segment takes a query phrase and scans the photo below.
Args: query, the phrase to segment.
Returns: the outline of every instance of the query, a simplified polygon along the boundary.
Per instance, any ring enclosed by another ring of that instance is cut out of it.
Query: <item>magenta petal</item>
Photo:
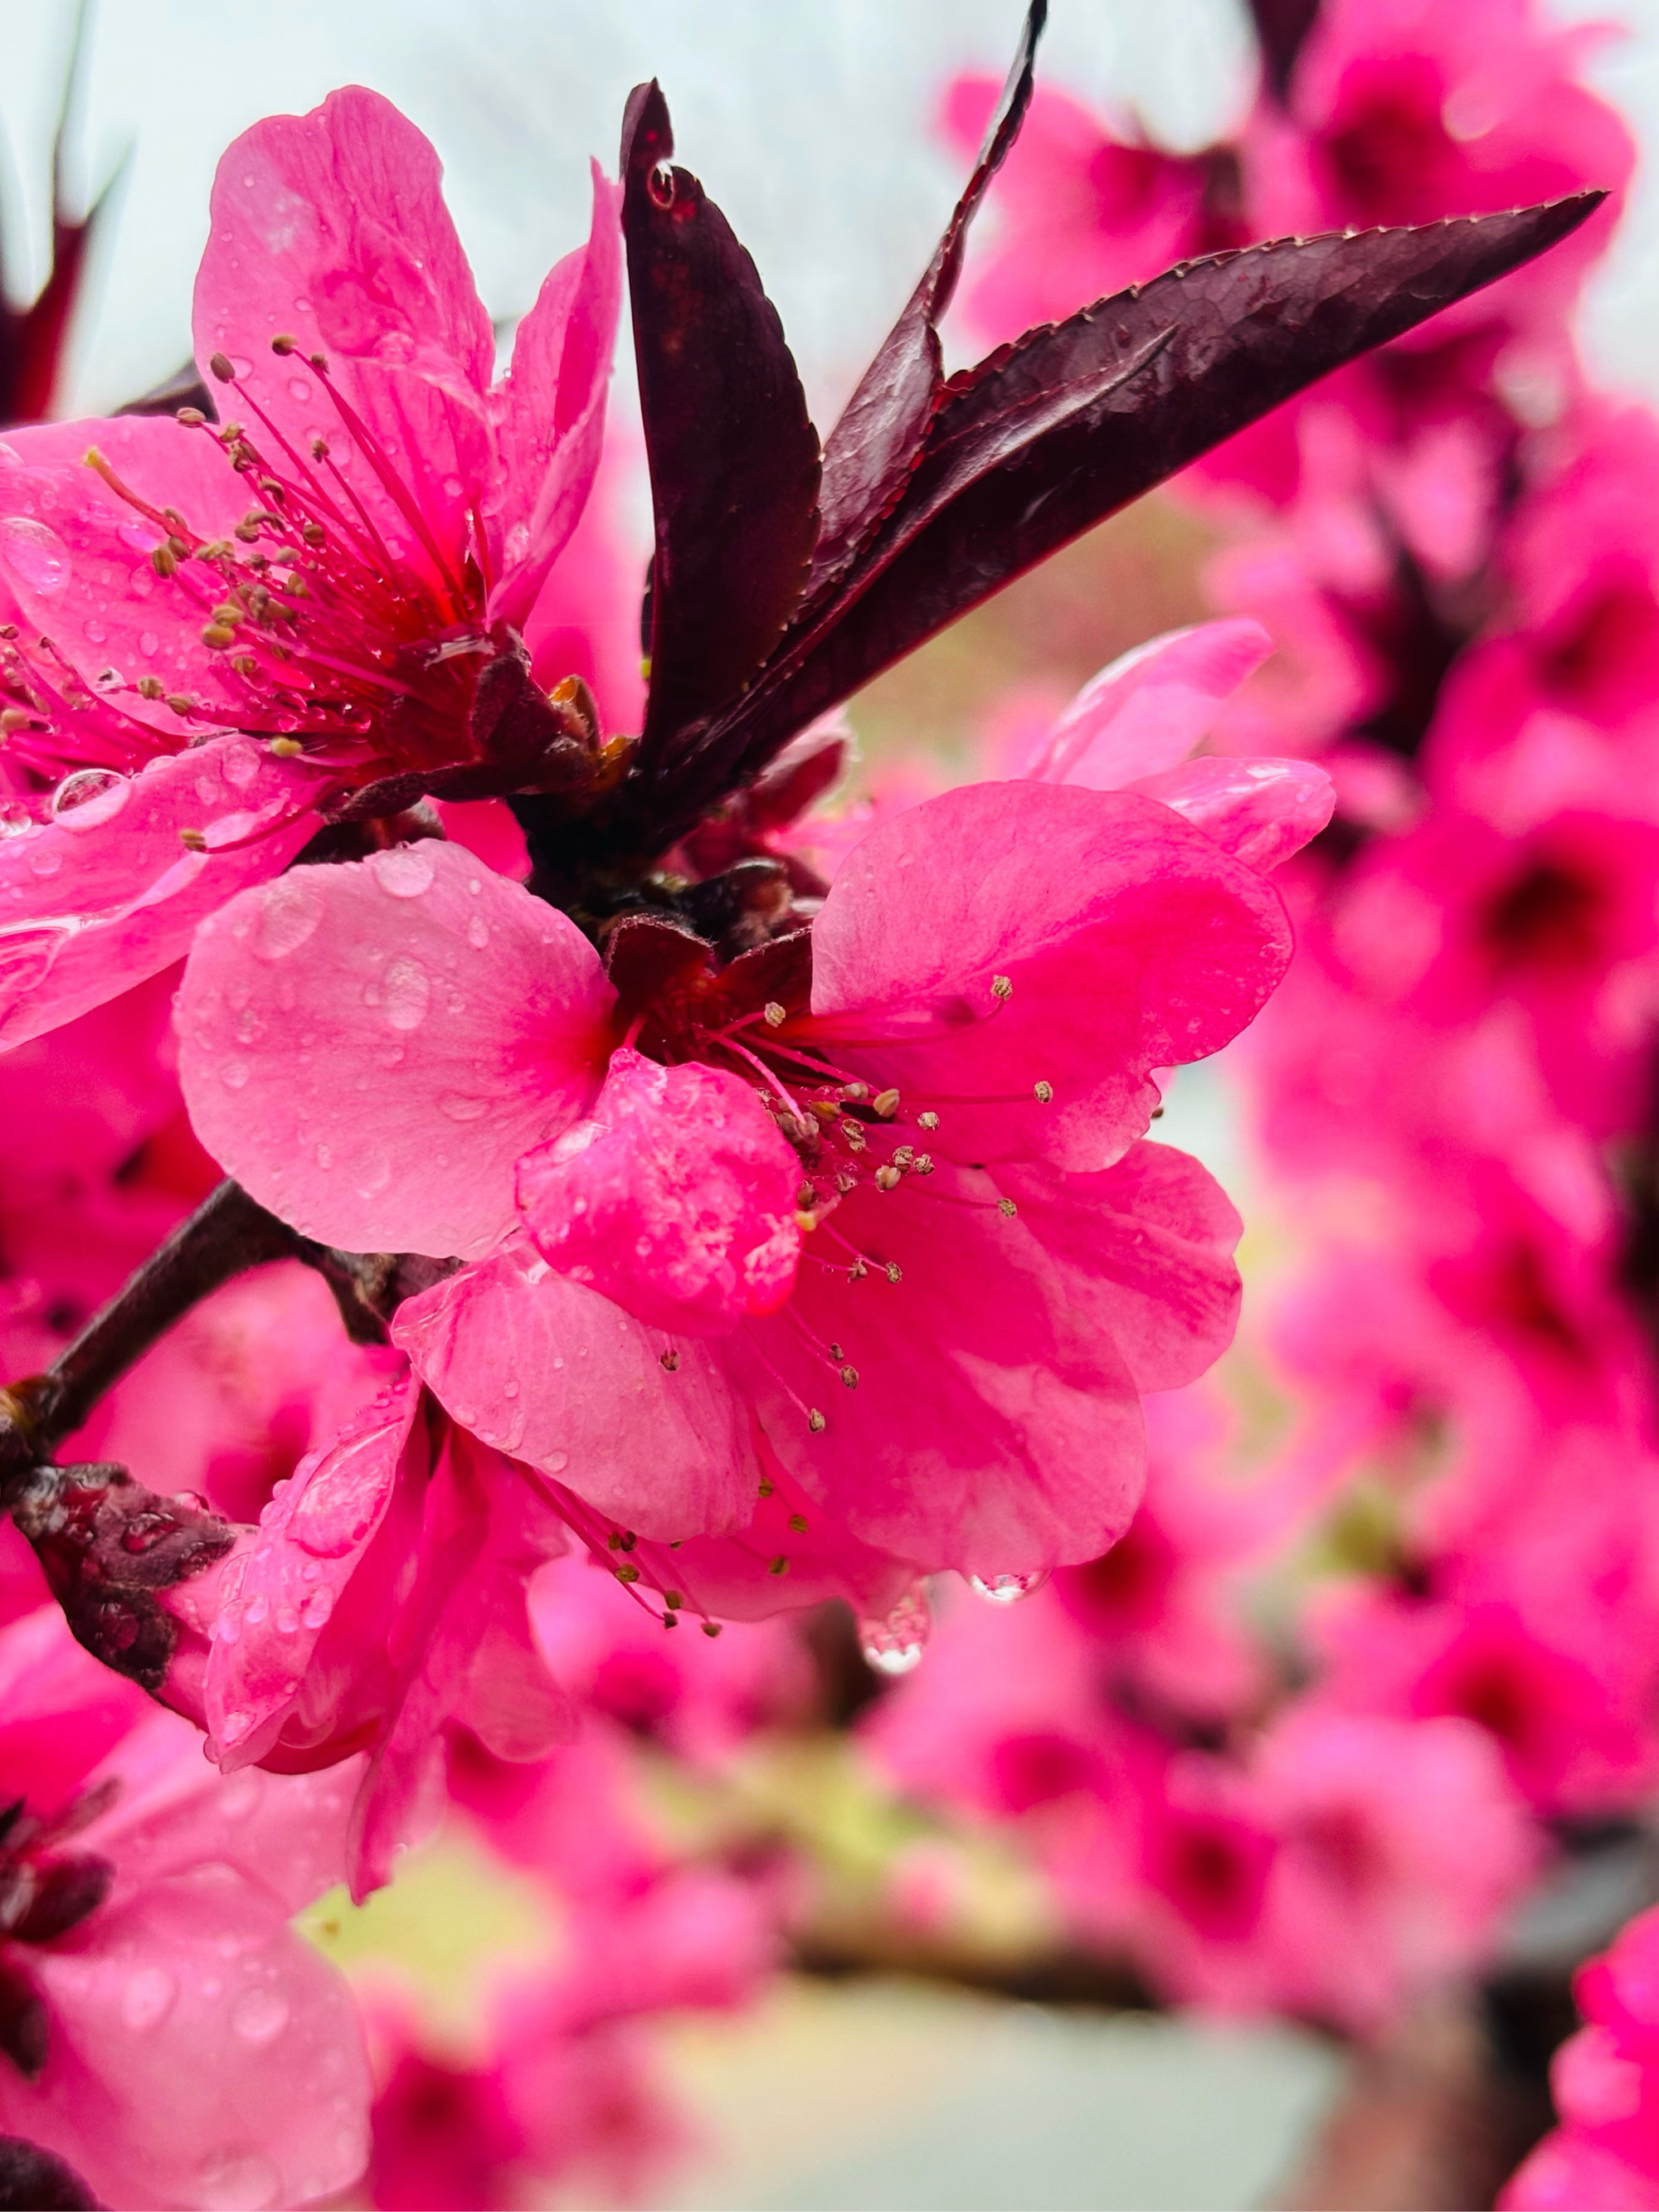
[[[757,1405],[777,1455],[802,1486],[863,1542],[902,1558],[985,1575],[1029,1571],[1097,1556],[1126,1527],[1143,1486],[1146,1443],[1138,1389],[1121,1354],[1023,1219],[1003,1215],[991,1177],[939,1170],[923,1184],[854,1191],[809,1241],[789,1310],[733,1335],[726,1356]],[[866,1256],[866,1272],[854,1278],[845,1264],[854,1251]]]
[[[1201,830],[1234,858],[1263,874],[1297,853],[1328,824],[1335,806],[1335,789],[1328,773],[1312,763],[1296,759],[1202,757],[1136,782],[1129,787],[1158,799]]]
[[[516,332],[511,368],[494,398],[504,501],[494,520],[498,535],[501,579],[489,597],[489,617],[522,628],[554,562],[571,537],[592,489],[603,448],[606,398],[621,299],[620,186],[609,184],[597,163],[592,166],[593,211],[588,245],[556,264]]]
[[[349,1249],[469,1255],[487,1250],[513,1222],[514,1166],[520,1157],[566,1126],[589,1104],[604,1065],[611,993],[592,948],[563,915],[489,871],[461,848],[430,840],[378,853],[362,863],[303,867],[236,900],[201,929],[179,994],[180,1078],[202,1142],[255,1196],[307,1234]]]
[[[723,1333],[745,1316],[773,1312],[790,1294],[801,1241],[795,1218],[801,1164],[748,1082],[727,1071],[691,1062],[668,1066],[624,1048],[617,1052],[590,1115],[519,1163],[516,1195],[524,1220],[543,1256],[559,1272],[601,1292],[642,1321],[669,1333],[698,1336]]]
[[[494,335],[441,193],[441,167],[424,136],[379,94],[349,86],[306,115],[267,117],[234,141],[219,163],[211,196],[211,229],[196,284],[193,323],[197,357],[205,374],[214,354],[228,356],[236,374],[234,404],[258,442],[268,441],[267,420],[308,469],[312,440],[323,435],[393,551],[419,561],[418,537],[381,471],[400,482],[446,558],[458,562],[466,542],[469,503],[486,468],[485,398],[493,368]],[[374,454],[347,428],[307,356],[320,352],[336,388],[365,424]],[[300,351],[283,357],[270,349],[274,335],[296,338]]]
[[[1018,781],[966,787],[906,811],[878,826],[849,855],[814,927],[813,1028],[836,1057],[881,1085],[898,1087],[907,1112],[936,1106],[941,1119],[930,1148],[964,1162],[1041,1158],[1078,1170],[1106,1166],[1145,1127],[1156,1097],[1147,1073],[1214,1052],[1251,1019],[1285,972],[1292,940],[1282,903],[1268,884],[1168,809],[1141,796]]]
[[[0,450],[0,577],[17,602],[27,635],[51,637],[69,665],[106,679],[98,694],[158,734],[158,745],[179,746],[201,726],[174,717],[161,700],[145,700],[135,688],[141,677],[155,675],[168,691],[245,705],[246,690],[227,684],[224,658],[204,647],[200,635],[210,599],[186,572],[161,580],[149,559],[167,532],[120,498],[85,462],[94,446],[128,486],[155,507],[176,507],[204,538],[227,535],[246,512],[249,493],[214,437],[164,417],[129,416],[10,428]]]
[[[1226,619],[1170,633],[1134,648],[1092,678],[1056,720],[1028,774],[1035,781],[1070,783],[1093,789],[1115,789],[1178,764],[1207,735],[1226,699],[1273,650],[1273,641],[1262,626],[1249,619]]]
[[[300,759],[283,760],[246,738],[232,735],[152,763],[135,777],[88,773],[88,797],[47,821],[0,841],[0,1046],[11,1046],[56,1027],[168,966],[187,950],[198,923],[246,887],[277,874],[317,828],[310,802],[325,788],[327,777]],[[181,832],[204,837],[206,850],[187,848]]]
[[[663,1541],[740,1526],[751,1510],[757,1475],[745,1419],[714,1347],[676,1340],[548,1268],[524,1239],[402,1305],[393,1322],[393,1338],[455,1420],[507,1455],[558,1480],[618,1523]]]
[[[311,1668],[319,1638],[349,1588],[386,1513],[421,1405],[418,1385],[407,1377],[348,1423],[328,1445],[306,1457],[268,1509],[215,1625],[206,1675],[205,1722],[217,1755],[227,1770],[262,1759],[273,1749]],[[320,1685],[310,1684],[313,1704]]]
[[[1019,1216],[1060,1274],[1063,1294],[1078,1316],[1087,1315],[1115,1343],[1141,1392],[1177,1389],[1204,1373],[1233,1338],[1241,1283],[1231,1256],[1243,1227],[1237,1214],[1206,1169],[1176,1148],[1140,1140],[1109,1169],[1094,1175],[1064,1175],[1042,1167],[998,1169],[998,1185],[1018,1201]]]

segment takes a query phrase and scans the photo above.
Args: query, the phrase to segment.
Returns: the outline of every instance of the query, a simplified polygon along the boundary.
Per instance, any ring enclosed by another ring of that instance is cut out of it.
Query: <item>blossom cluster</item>
[[[947,379],[939,339],[974,214],[1031,107],[1038,4],[937,254],[836,427],[821,441],[755,268],[674,148],[660,90],[630,100],[617,184],[594,167],[590,235],[549,274],[503,370],[423,137],[367,90],[246,132],[221,164],[194,307],[198,386],[174,410],[15,427],[0,443],[0,1476],[4,1480],[0,2173],[58,2201],[261,2207],[368,2186],[381,2204],[517,2202],[533,2179],[637,2191],[678,2130],[653,2087],[645,2018],[744,2002],[793,1922],[787,1855],[673,1843],[644,1804],[641,1741],[701,1774],[823,1703],[792,1616],[838,1601],[878,1674],[913,1671],[947,1577],[991,1603],[949,1616],[916,1693],[878,1708],[868,1739],[908,1783],[1038,1818],[1079,1924],[1129,1944],[1177,1995],[1291,2004],[1358,2027],[1478,1950],[1540,1854],[1529,1810],[1626,1803],[1646,1772],[1635,1674],[1615,1727],[1577,1731],[1537,1784],[1468,1717],[1391,1699],[1313,1696],[1229,1745],[1271,1691],[1224,1597],[1356,1449],[1297,1446],[1297,1478],[1236,1511],[1211,1480],[1218,1442],[1187,1399],[1233,1334],[1239,1217],[1202,1165],[1147,1135],[1170,1071],[1237,1038],[1286,977],[1293,928],[1274,872],[1316,841],[1290,895],[1313,951],[1254,1065],[1288,1068],[1336,898],[1360,883],[1342,748],[1244,743],[1228,703],[1267,642],[1249,617],[1162,640],[1098,676],[1018,762],[856,825],[816,815],[848,750],[832,710],[864,681],[1097,520],[1222,441],[1441,310],[1460,362],[1471,316],[1558,318],[1611,174],[1592,157],[1505,171],[1498,211],[1413,206],[1396,227],[1230,252],[1060,318]],[[346,1983],[318,1929],[446,1820],[538,1899],[548,1940],[447,2043],[398,1988]],[[645,695],[629,659],[636,612],[597,486],[625,278],[654,507]],[[1504,1437],[1548,1436],[1562,1486],[1642,1423],[1645,1372],[1627,1323],[1628,1359],[1575,1382],[1572,1444],[1525,1366],[1488,1395]],[[1557,998],[1537,1018],[1539,1096],[1607,1116],[1633,1080],[1613,1044],[1589,1073]],[[1382,1584],[1329,1627],[1333,1677],[1407,1647]],[[1571,846],[1635,878],[1643,823]],[[1465,1619],[1451,1582],[1420,1594],[1418,1645]],[[1497,1474],[1454,1493],[1524,1535]],[[1628,1565],[1626,1490],[1596,1525]],[[1562,1182],[1511,1199],[1530,1225]]]
[[[1565,249],[1346,370],[1201,462],[1180,490],[1218,538],[1207,582],[1231,628],[1259,623],[1274,655],[1215,719],[1213,766],[1270,748],[1323,767],[1336,793],[1331,823],[1280,878],[1298,936],[1288,981],[1228,1060],[1274,1237],[1237,1392],[1207,1383],[1158,1408],[1149,1495],[1124,1540],[1002,1622],[964,1608],[940,1632],[940,1658],[872,1717],[872,1749],[906,1786],[1018,1829],[1041,1859],[1080,1938],[1124,1958],[1166,1999],[1318,2018],[1360,2035],[1388,2028],[1430,1990],[1493,1966],[1522,1902],[1614,1825],[1642,1816],[1659,1778],[1659,1434],[1655,1364],[1656,990],[1658,987],[1659,427],[1650,410],[1598,391],[1573,348],[1569,313],[1616,211],[1616,199]],[[969,312],[988,337],[1247,234],[1474,211],[1631,173],[1633,149],[1620,119],[1581,80],[1598,31],[1559,29],[1527,0],[1442,10],[1410,0],[1327,0],[1223,143],[1179,156],[1060,93],[1042,90],[1005,175],[1000,238],[968,273]],[[1565,2133],[1525,2169],[1514,2203],[1653,2202],[1651,1933],[1638,1921],[1581,1990],[1589,2026],[1557,2062]],[[983,118],[991,88],[964,77],[948,94],[945,126],[963,143]]]

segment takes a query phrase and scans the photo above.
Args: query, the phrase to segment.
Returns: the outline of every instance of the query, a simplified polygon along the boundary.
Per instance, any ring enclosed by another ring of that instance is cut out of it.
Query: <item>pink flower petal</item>
[[[416,1431],[421,1393],[407,1378],[347,1424],[327,1446],[307,1455],[268,1509],[215,1623],[206,1676],[205,1723],[221,1763],[228,1771],[264,1758],[274,1749],[303,1690],[308,1735],[327,1701],[326,1670],[313,1664],[319,1643],[388,1513],[404,1454]]]
[[[201,929],[179,1000],[180,1079],[198,1135],[231,1175],[302,1232],[352,1249],[471,1255],[487,1250],[512,1223],[514,1164],[586,1109],[603,1070],[611,992],[592,947],[566,917],[451,845],[431,840],[375,854],[362,863],[302,868],[235,900]]]
[[[757,1476],[745,1418],[714,1348],[668,1338],[605,1298],[551,1271],[523,1239],[402,1305],[393,1321],[393,1339],[454,1419],[497,1449],[561,1481],[602,1513],[650,1538],[665,1540],[741,1526],[751,1511]]]
[[[1270,635],[1253,620],[1231,618],[1170,633],[1133,649],[1092,678],[1056,720],[1028,775],[1035,781],[1069,783],[1099,790],[1121,788],[1134,780],[1176,766],[1207,735],[1225,701],[1273,649]]]
[[[724,1333],[744,1316],[773,1312],[790,1294],[801,1241],[795,1218],[801,1164],[749,1083],[732,1073],[695,1063],[667,1066],[625,1048],[616,1052],[592,1115],[519,1162],[516,1189],[520,1212],[539,1251],[557,1271],[598,1291],[645,1322],[670,1333],[698,1336]]]
[[[277,874],[318,826],[309,803],[326,787],[327,776],[298,759],[281,760],[250,739],[233,734],[151,763],[132,778],[88,770],[85,799],[64,805],[56,818],[0,840],[0,1046],[14,1045],[66,1022],[168,966],[187,950],[198,923],[243,888]],[[205,837],[206,850],[191,850],[182,841],[185,830]]]
[[[813,1027],[836,1058],[878,1085],[899,1087],[908,1110],[936,1106],[941,1120],[931,1147],[960,1161],[1042,1158],[1076,1170],[1106,1166],[1146,1125],[1156,1097],[1148,1073],[1215,1051],[1250,1020],[1283,975],[1291,949],[1289,924],[1275,892],[1170,810],[1139,796],[1017,781],[961,787],[883,822],[849,854],[814,926]]]
[[[490,595],[489,617],[522,628],[556,559],[570,538],[592,490],[603,449],[606,396],[621,298],[620,187],[608,183],[596,162],[592,167],[593,209],[589,243],[554,266],[516,333],[511,368],[496,394],[497,436],[505,498],[494,520],[500,535],[501,580]]]
[[[224,657],[206,648],[200,635],[210,600],[185,571],[163,580],[149,559],[167,532],[121,499],[85,462],[88,448],[96,447],[123,481],[155,507],[176,507],[204,538],[227,535],[246,511],[250,495],[214,437],[164,417],[128,416],[9,429],[0,449],[0,577],[18,604],[27,642],[46,635],[70,664],[94,678],[107,669],[118,680],[94,690],[128,716],[158,732],[157,749],[174,750],[204,726],[173,715],[162,699],[145,700],[134,689],[141,678],[154,674],[171,694],[189,694],[231,707],[246,703],[246,691],[228,681]],[[79,714],[64,738],[82,739]],[[116,765],[130,765],[124,750],[111,756]]]
[[[1158,799],[1194,823],[1240,862],[1266,874],[1297,853],[1327,825],[1335,807],[1335,787],[1324,769],[1302,760],[1206,757],[1135,782],[1128,787]]]
[[[290,1929],[279,1900],[222,1864],[201,1863],[97,1912],[74,1940],[35,1954],[52,2016],[48,2066],[37,2086],[8,2085],[8,2123],[62,2147],[104,2203],[143,2207],[299,2203],[333,2196],[354,2181],[368,2158],[368,2108],[372,2089],[350,1987],[309,1943]]]
[[[854,1191],[808,1242],[790,1309],[733,1334],[725,1355],[755,1404],[778,1456],[803,1488],[863,1542],[899,1557],[985,1575],[1029,1571],[1099,1555],[1126,1527],[1143,1486],[1146,1445],[1138,1392],[1121,1355],[1023,1220],[1002,1214],[990,1176],[940,1169],[923,1184]],[[866,1255],[866,1273],[854,1279],[847,1266],[853,1252]]]
[[[277,433],[308,469],[311,441],[320,434],[394,553],[419,561],[420,533],[381,471],[399,482],[447,562],[455,565],[465,544],[469,498],[486,472],[484,401],[493,368],[494,336],[441,193],[441,167],[428,141],[383,97],[350,86],[303,117],[270,116],[234,141],[220,162],[211,196],[211,232],[197,280],[193,324],[197,356],[204,374],[214,354],[228,356],[237,373],[234,407],[262,447]],[[335,387],[365,425],[374,452],[347,427],[308,356],[321,352]],[[301,349],[285,357],[272,354],[271,337],[294,336]]]
[[[1059,1273],[1062,1295],[1078,1316],[1087,1315],[1116,1344],[1141,1392],[1175,1389],[1203,1374],[1232,1340],[1240,1298],[1240,1282],[1231,1255],[1243,1228],[1238,1215],[1206,1169],[1174,1147],[1139,1140],[1113,1167],[1095,1175],[1062,1175],[1041,1167],[1000,1167],[996,1182],[1018,1202],[1020,1217]]]

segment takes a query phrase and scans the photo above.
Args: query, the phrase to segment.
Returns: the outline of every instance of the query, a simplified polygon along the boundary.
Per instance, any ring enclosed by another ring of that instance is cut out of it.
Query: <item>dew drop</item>
[[[433,865],[417,846],[400,846],[372,854],[368,863],[381,889],[392,897],[414,898],[426,892],[434,880]]]
[[[332,1612],[334,1602],[332,1593],[325,1588],[312,1590],[301,1607],[301,1619],[306,1627],[315,1630],[325,1625]]]
[[[236,1999],[232,2008],[232,2026],[237,2035],[250,2044],[262,2045],[273,2040],[289,2023],[289,2004],[276,1990],[261,1985],[245,1990]]]
[[[216,2151],[203,2161],[198,2172],[200,2203],[210,2212],[263,2212],[276,2202],[281,2188],[280,2178],[271,2160],[262,2153],[253,2148],[228,2148]]]
[[[248,1626],[254,1627],[260,1626],[268,1616],[269,1608],[268,1601],[263,1594],[256,1594],[246,1606],[245,1617]]]
[[[485,1115],[489,1110],[489,1101],[469,1094],[447,1092],[440,1094],[438,1103],[440,1109],[447,1117],[456,1122],[465,1123],[476,1121]]]
[[[364,1155],[358,1164],[354,1183],[357,1193],[362,1199],[372,1199],[389,1186],[392,1178],[392,1165],[389,1156],[384,1150],[375,1149]]]
[[[120,1996],[119,2008],[122,2022],[135,2033],[143,2033],[159,2026],[171,2009],[177,1996],[177,1983],[172,1972],[158,1965],[139,1968],[128,1979]]]
[[[291,398],[297,402],[304,404],[313,396],[313,388],[309,381],[302,378],[295,377],[289,380],[288,388]]]
[[[257,748],[249,744],[235,744],[226,749],[221,757],[221,769],[226,781],[236,788],[245,790],[257,780],[260,767],[260,757]]]
[[[70,556],[61,539],[49,526],[28,517],[14,515],[0,519],[0,556],[29,588],[47,597],[64,588],[73,571]]]
[[[111,818],[125,805],[132,788],[131,779],[106,768],[87,768],[69,775],[54,790],[49,805],[52,818],[72,829],[90,829]]]
[[[95,619],[85,622],[82,626],[84,635],[89,641],[95,645],[100,645],[107,641],[108,633],[106,626]]]
[[[233,1058],[222,1064],[219,1072],[220,1079],[224,1087],[234,1091],[244,1090],[251,1079],[252,1068],[249,1061],[238,1058]]]
[[[483,950],[489,944],[489,927],[480,914],[474,913],[469,916],[467,929],[468,941],[476,949]]]
[[[54,845],[42,843],[29,853],[28,860],[30,870],[37,878],[48,878],[58,872],[63,864],[63,854]]]
[[[556,1449],[544,1457],[540,1463],[544,1471],[556,1475],[562,1472],[569,1464],[569,1454],[561,1449]]]
[[[921,1663],[931,1628],[931,1613],[925,1582],[913,1583],[884,1620],[861,1620],[859,1628],[863,1657],[874,1670],[890,1677],[908,1674]]]
[[[320,924],[324,908],[323,895],[311,878],[312,871],[297,870],[275,878],[264,887],[252,948],[257,957],[270,963],[283,960],[308,941]]]
[[[1048,1578],[1047,1571],[1040,1570],[1030,1573],[1003,1572],[987,1577],[971,1576],[968,1578],[971,1589],[983,1600],[995,1606],[1005,1607],[1016,1602],[1042,1587]]]
[[[0,836],[9,836],[19,834],[34,826],[34,820],[27,807],[19,803],[12,802],[0,807]]]
[[[153,657],[159,650],[161,641],[158,635],[152,630],[145,630],[141,635],[139,640],[141,653],[146,657]]]
[[[431,990],[429,976],[420,962],[404,954],[392,961],[386,970],[383,982],[384,1017],[390,1028],[401,1032],[411,1031],[421,1025],[428,1013]]]

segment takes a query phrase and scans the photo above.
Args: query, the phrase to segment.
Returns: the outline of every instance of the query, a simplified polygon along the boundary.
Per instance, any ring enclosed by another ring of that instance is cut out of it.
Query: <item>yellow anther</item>
[[[890,1261],[884,1265],[884,1273],[890,1284],[897,1285],[902,1279],[902,1270],[898,1264]]]
[[[775,1028],[781,1026],[787,1018],[787,1011],[780,1002],[769,1001],[764,1006],[763,1017],[768,1024]]]
[[[998,1209],[1004,1217],[1012,1218],[1016,1214],[1018,1210],[1015,1202],[1010,1198],[1004,1196],[998,1200]]]
[[[890,1118],[896,1111],[901,1101],[901,1092],[896,1088],[889,1088],[876,1095],[871,1103],[872,1110],[884,1119]]]
[[[235,630],[228,625],[215,622],[205,625],[200,632],[201,641],[212,650],[226,650],[235,643]]]
[[[840,1379],[845,1387],[850,1389],[855,1389],[858,1386],[859,1377],[857,1370],[850,1364],[842,1366],[840,1372]]]
[[[933,1172],[935,1164],[930,1153],[917,1153],[912,1164],[911,1172],[917,1176],[927,1176]]]
[[[763,1499],[774,1495],[775,1486],[769,1478],[762,1477],[758,1486],[758,1496]]]
[[[682,1594],[676,1590],[669,1590],[663,1593],[665,1605],[671,1609],[678,1609],[684,1603],[684,1598]]]
[[[202,410],[194,407],[185,406],[176,410],[175,419],[184,427],[191,428],[204,427],[208,419]]]
[[[193,716],[197,711],[196,702],[191,696],[180,693],[166,694],[166,703],[173,713],[181,717]]]
[[[939,1121],[939,1114],[930,1109],[921,1113],[917,1117],[917,1126],[921,1129],[931,1133],[938,1128]]]
[[[1005,975],[995,975],[993,979],[991,986],[992,995],[1000,1001],[1006,1001],[1011,997],[1012,988],[1012,980]]]
[[[824,1415],[817,1408],[810,1408],[808,1413],[808,1425],[810,1431],[815,1434],[822,1432],[827,1425]]]
[[[839,1102],[829,1099],[817,1099],[810,1102],[810,1110],[818,1118],[826,1122],[832,1122],[840,1118],[842,1110]]]
[[[252,679],[258,673],[258,663],[252,654],[242,653],[231,656],[230,665],[236,673],[246,679]]]
[[[280,737],[271,741],[269,750],[276,757],[281,758],[291,758],[298,757],[303,753],[304,748],[301,742],[290,737]]]
[[[1046,1105],[1052,1103],[1054,1096],[1053,1086],[1048,1081],[1040,1079],[1034,1085],[1034,1096],[1036,1103]]]
[[[897,1186],[902,1178],[902,1170],[897,1167],[885,1164],[876,1170],[874,1179],[877,1188],[884,1192],[890,1191]]]
[[[194,852],[205,852],[207,848],[207,841],[204,833],[198,830],[186,828],[180,830],[181,843],[189,850]]]
[[[623,1584],[630,1584],[641,1579],[639,1568],[629,1564],[625,1564],[615,1570],[616,1578]]]
[[[320,547],[325,541],[325,532],[321,525],[314,521],[308,521],[303,526],[301,534],[305,543],[313,548]]]
[[[140,696],[147,700],[154,701],[164,697],[164,688],[160,680],[153,676],[146,675],[139,679],[136,687]]]
[[[769,1562],[768,1572],[775,1577],[781,1577],[787,1573],[789,1567],[789,1562],[786,1555],[779,1554]]]
[[[702,1633],[712,1638],[716,1638],[721,1633],[721,1624],[714,1621],[706,1620],[702,1623]]]
[[[806,1516],[798,1513],[789,1516],[788,1526],[793,1532],[799,1534],[805,1533],[808,1526]]]
[[[891,1158],[891,1164],[901,1170],[908,1168],[914,1161],[915,1155],[914,1147],[908,1145],[902,1145],[894,1150]]]

